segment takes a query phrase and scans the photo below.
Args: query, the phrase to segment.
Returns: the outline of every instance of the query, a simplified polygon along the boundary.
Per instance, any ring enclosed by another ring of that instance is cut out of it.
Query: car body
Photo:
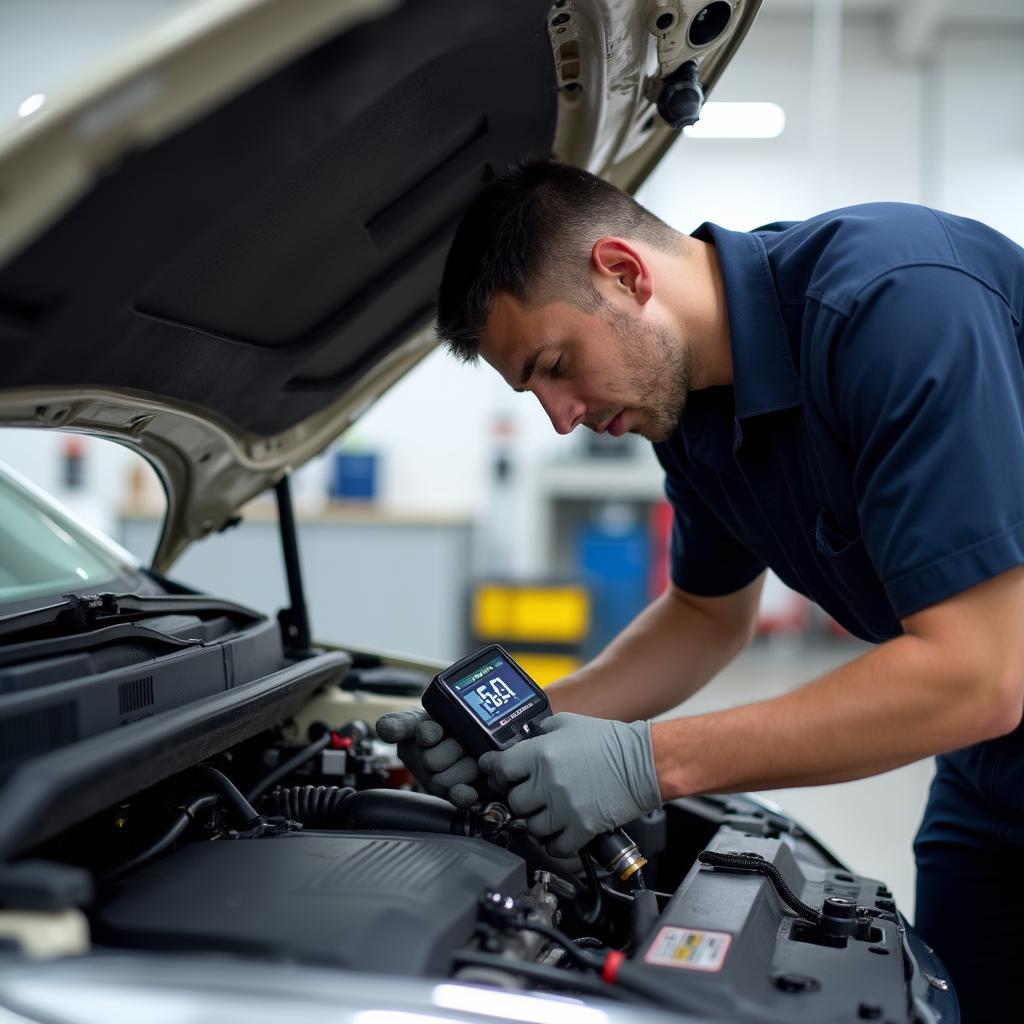
[[[326,647],[308,636],[287,478],[432,349],[432,299],[455,224],[477,187],[512,161],[553,154],[635,190],[672,141],[693,96],[690,61],[709,92],[749,28],[756,0],[691,4],[621,0],[396,3],[377,0],[213,0],[181,9],[63,96],[50,99],[0,141],[0,341],[9,355],[0,387],[0,422],[104,436],[135,449],[155,466],[169,495],[166,523],[150,568],[85,529],[14,473],[0,473],[6,584],[0,595],[0,932],[10,940],[0,958],[0,1008],[29,1020],[278,1020],[302,1010],[365,1024],[442,1020],[706,1020],[953,1020],[956,1010],[943,969],[900,917],[884,884],[856,876],[786,815],[749,797],[680,800],[629,827],[648,860],[648,891],[582,863],[551,860],[497,802],[464,813],[410,788],[407,773],[366,727],[382,709],[413,706],[437,665]],[[168,573],[188,543],[228,524],[246,500],[275,487],[292,600],[276,620],[176,584]],[[705,852],[756,853],[777,875],[701,865]],[[586,959],[624,948],[616,983]],[[828,900],[857,913],[823,929],[818,909]],[[813,907],[801,918],[778,879]]]

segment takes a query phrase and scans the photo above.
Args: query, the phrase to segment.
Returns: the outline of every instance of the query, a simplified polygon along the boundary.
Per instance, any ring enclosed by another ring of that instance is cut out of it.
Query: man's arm
[[[753,632],[763,576],[730,596],[706,598],[686,594],[673,587],[653,602],[593,661],[547,689],[554,711],[573,711],[593,717],[629,721],[647,718],[674,707],[702,686],[745,645]],[[382,740],[399,743],[399,755],[427,791],[443,794],[455,805],[467,807],[479,800],[476,760],[421,711],[386,714],[377,722],[377,732]]]
[[[701,597],[685,593],[673,586],[648,606],[600,655],[571,675],[546,689],[554,712],[568,711],[591,716],[626,721],[650,718],[671,709],[701,688],[746,645],[753,633],[764,573],[736,593],[717,597]]]
[[[525,819],[527,829],[555,855],[564,857],[578,850],[596,834],[616,828],[666,800],[690,794],[833,782],[874,774],[929,754],[960,747],[1012,730],[1020,720],[1024,683],[1024,568],[1017,568],[905,618],[906,634],[791,694],[755,705],[699,716],[657,723],[608,721],[574,714],[558,714],[538,724],[542,735],[504,751],[483,754],[479,766],[507,796],[509,807]]]
[[[829,783],[867,776],[940,752],[952,750],[1012,731],[1020,721],[1024,696],[1024,567],[1018,567],[905,618],[905,633],[802,688],[772,700],[715,713],[657,723],[652,728],[654,760],[663,799],[686,795]]]

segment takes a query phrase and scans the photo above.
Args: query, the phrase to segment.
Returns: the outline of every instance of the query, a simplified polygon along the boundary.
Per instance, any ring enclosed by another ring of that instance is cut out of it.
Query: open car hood
[[[516,160],[550,155],[600,174],[626,190],[636,190],[677,134],[655,112],[661,82],[687,59],[697,59],[705,92],[713,87],[751,23],[761,0],[682,5],[674,0],[419,0],[206,0],[184,7],[0,137],[0,342],[7,357],[0,385],[0,423],[101,435],[125,443],[153,462],[168,493],[168,514],[153,566],[164,571],[191,541],[223,526],[242,504],[323,449],[432,348],[433,302],[446,251],[462,212],[481,183]],[[704,42],[714,17],[722,31]]]

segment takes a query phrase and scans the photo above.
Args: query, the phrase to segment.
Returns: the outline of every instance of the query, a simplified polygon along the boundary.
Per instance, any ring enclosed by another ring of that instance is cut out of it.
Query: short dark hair
[[[604,233],[641,240],[667,251],[677,245],[676,233],[627,194],[596,176],[578,168],[553,162],[535,161],[516,166],[510,173],[486,185],[473,201],[459,224],[447,258],[438,297],[438,336],[452,354],[466,362],[476,361],[480,337],[496,295],[504,291],[525,302],[537,298],[537,286],[591,312],[602,304],[588,273],[590,251],[594,241]]]

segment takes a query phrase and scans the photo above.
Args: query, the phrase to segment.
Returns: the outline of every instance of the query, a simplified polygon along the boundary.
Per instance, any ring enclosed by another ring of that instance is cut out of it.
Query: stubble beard
[[[629,431],[654,442],[666,441],[673,435],[683,414],[692,382],[692,370],[689,350],[663,325],[646,323],[616,310],[613,316],[613,324],[623,346],[624,360],[624,379],[632,394],[643,396],[643,401],[639,408],[643,418]]]

